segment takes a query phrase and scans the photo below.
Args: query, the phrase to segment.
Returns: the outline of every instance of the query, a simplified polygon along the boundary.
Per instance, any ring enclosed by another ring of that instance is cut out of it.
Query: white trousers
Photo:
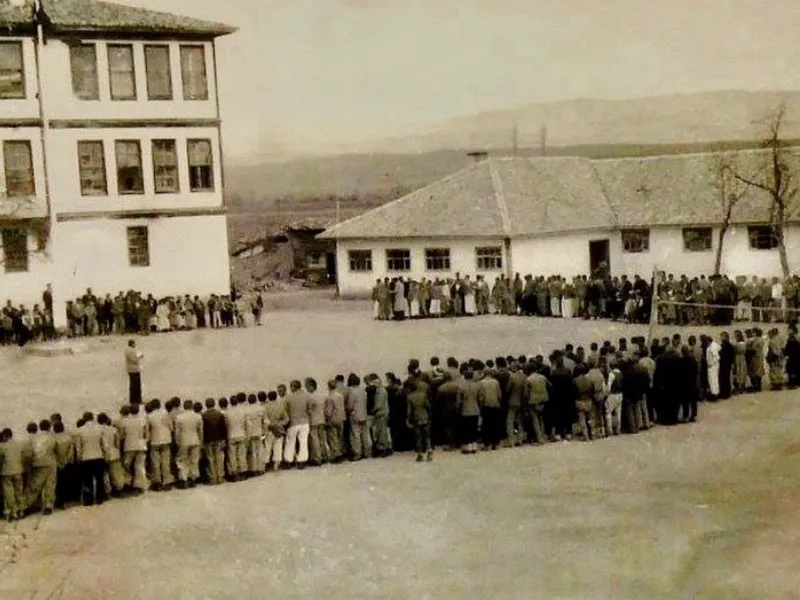
[[[617,393],[613,394],[608,394],[606,401],[606,419],[608,430],[606,435],[616,435],[621,433],[622,397],[622,393]]]
[[[719,371],[719,365],[709,365],[707,370],[708,374],[709,388],[710,393],[715,396],[718,396],[720,392]]]
[[[288,428],[286,438],[284,450],[284,460],[288,463],[304,463],[308,461],[308,441],[310,430],[310,425],[307,423],[303,424],[293,425]]]
[[[562,316],[565,318],[573,318],[573,300],[570,298],[562,298],[561,303]]]
[[[430,310],[430,316],[439,316],[441,313],[441,300],[437,299],[431,299]]]
[[[561,317],[561,299],[557,297],[551,297],[550,300],[551,308],[551,312],[552,316]]]
[[[285,437],[279,437],[270,431],[268,431],[265,437],[265,464],[272,462],[273,464],[278,465],[283,461],[283,450]]]

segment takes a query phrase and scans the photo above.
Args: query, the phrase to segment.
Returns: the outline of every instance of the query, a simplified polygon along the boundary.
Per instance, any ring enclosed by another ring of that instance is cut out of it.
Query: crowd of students
[[[53,288],[48,283],[40,304],[36,304],[30,309],[22,304],[16,306],[9,300],[0,312],[0,345],[16,344],[22,346],[32,341],[52,340],[61,335],[76,337],[119,334],[142,334],[203,328],[219,328],[261,324],[265,300],[260,292],[244,295],[232,289],[229,295],[212,295],[202,299],[196,295],[173,296],[157,299],[153,295],[131,290],[115,294],[97,295],[89,287],[84,295],[66,302],[66,331],[57,332],[53,321]]]
[[[432,317],[494,314],[593,319],[598,318],[644,323],[651,319],[653,280],[635,275],[632,279],[625,275],[612,277],[600,268],[593,276],[576,276],[569,279],[559,275],[549,277],[517,274],[512,281],[503,275],[496,277],[491,287],[485,277],[456,274],[454,278],[416,279],[400,277],[377,280],[372,291],[375,318],[381,320],[400,320]],[[740,277],[733,280],[726,275],[693,277],[661,273],[656,290],[659,323],[680,325],[695,324],[729,325],[735,321],[783,322],[796,318],[800,307],[800,278],[795,275],[783,281],[778,278]]]
[[[575,348],[571,343],[547,356],[506,356],[485,360],[448,358],[443,366],[435,356],[423,372],[418,360],[410,360],[404,381],[392,374],[336,376],[327,383],[327,394],[320,393],[315,379],[296,380],[268,392],[240,393],[202,403],[175,397],[163,403],[158,399],[122,406],[118,415],[84,413],[72,427],[58,414],[28,425],[25,433],[0,432],[0,469],[5,517],[13,520],[35,511],[46,513],[75,504],[95,505],[114,497],[239,480],[264,474],[268,470],[302,468],[414,450],[417,462],[431,461],[434,446],[460,450],[466,454],[529,443],[538,445],[577,437],[586,441],[623,433],[637,433],[658,424],[669,425],[696,420],[698,402],[723,400],[739,394],[798,386],[800,379],[800,341],[793,325],[785,338],[775,327],[765,333],[756,328],[728,335],[654,339],[650,345],[641,337]]]

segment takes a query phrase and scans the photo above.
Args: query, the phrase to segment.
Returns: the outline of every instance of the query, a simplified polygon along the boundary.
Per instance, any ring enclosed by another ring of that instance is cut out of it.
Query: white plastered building
[[[44,0],[0,5],[0,196],[0,300],[31,305],[40,302],[47,283],[53,284],[55,325],[64,325],[64,303],[89,289],[102,294],[132,289],[157,295],[228,293],[230,280],[226,221],[223,194],[222,149],[214,40],[235,30],[231,27],[186,17],[92,0]]]

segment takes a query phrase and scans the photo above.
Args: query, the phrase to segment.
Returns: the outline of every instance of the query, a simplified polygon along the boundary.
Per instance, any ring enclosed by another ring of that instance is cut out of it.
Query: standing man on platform
[[[142,400],[141,371],[141,364],[144,354],[137,349],[135,340],[131,339],[128,343],[128,346],[125,351],[125,356],[126,368],[129,379],[129,400],[130,404],[141,404]]]

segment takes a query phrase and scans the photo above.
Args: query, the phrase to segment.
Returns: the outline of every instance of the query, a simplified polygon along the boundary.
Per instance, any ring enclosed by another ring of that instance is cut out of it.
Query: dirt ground
[[[279,473],[237,484],[159,494],[30,519],[0,531],[0,599],[18,599],[325,598],[404,599],[708,599],[797,598],[800,580],[793,563],[800,546],[800,509],[796,502],[800,466],[795,422],[800,418],[800,393],[770,392],[702,407],[699,423],[591,443],[563,443],[468,456],[440,452],[430,464],[417,464],[407,456],[300,472]],[[337,372],[402,370],[409,357],[486,357],[501,353],[544,353],[569,341],[582,344],[644,333],[647,328],[592,322],[495,317],[398,323],[373,323],[364,303],[324,303],[301,312],[308,300],[288,299],[281,310],[269,313],[262,328],[155,335],[139,339],[146,356],[144,379],[146,396],[203,398],[272,387],[291,378],[312,375],[322,380]],[[124,397],[126,380],[122,360],[123,338],[92,342],[86,354],[39,359],[8,348],[0,352],[3,410],[0,423],[18,426],[58,409],[71,421],[84,409],[114,409]]]

